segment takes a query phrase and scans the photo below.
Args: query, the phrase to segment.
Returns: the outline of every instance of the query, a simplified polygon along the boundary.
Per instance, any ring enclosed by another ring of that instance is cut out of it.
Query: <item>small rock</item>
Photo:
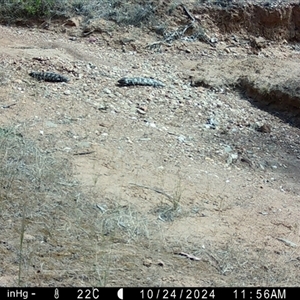
[[[235,161],[238,159],[238,154],[237,153],[233,153],[232,155],[231,153],[232,160]]]
[[[165,265],[163,261],[159,260],[158,261],[158,265],[163,267]]]
[[[226,145],[224,149],[226,153],[228,153],[232,151],[232,148],[231,147],[227,145],[227,147]]]
[[[263,37],[259,37],[257,38],[253,38],[250,42],[251,47],[255,48],[253,49],[261,50],[261,49],[266,47],[267,46],[267,42]]]
[[[257,128],[257,131],[264,133],[269,133],[271,132],[271,128],[270,125],[266,124],[263,124],[263,125]]]
[[[140,114],[144,114],[143,115],[147,113],[143,110],[139,108],[137,108],[137,112]]]
[[[218,120],[217,122],[216,120],[212,118],[208,118],[207,120],[207,124],[205,125],[209,125],[209,128],[214,129],[216,129],[216,125],[217,127],[219,123],[218,124]]]
[[[107,88],[106,88],[102,91],[107,94],[111,94],[111,90],[110,90]]]
[[[182,143],[183,142],[186,140],[186,137],[182,135],[181,135],[177,137],[178,141]]]
[[[145,112],[146,112],[148,108],[145,106],[139,106],[138,109],[140,109],[144,111]]]
[[[79,27],[82,20],[82,17],[75,17],[68,19],[64,24],[64,26],[77,27]]]
[[[90,43],[95,43],[98,39],[94,37],[90,37],[89,40]]]
[[[64,93],[66,95],[70,95],[71,93],[71,91],[69,90],[65,90]]]
[[[210,38],[210,42],[213,43],[217,43],[218,41],[219,40],[215,37],[211,37],[213,38]]]
[[[24,234],[24,240],[31,241],[35,240],[35,237],[31,235],[27,234]]]
[[[152,264],[152,260],[150,259],[146,259],[143,261],[143,265],[147,267],[150,267]]]

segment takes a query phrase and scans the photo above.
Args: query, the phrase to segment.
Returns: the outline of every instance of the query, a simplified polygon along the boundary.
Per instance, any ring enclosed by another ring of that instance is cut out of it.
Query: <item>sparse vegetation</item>
[[[140,215],[137,210],[132,207],[128,206],[121,206],[117,204],[112,207],[113,208],[103,210],[103,214],[101,219],[102,225],[102,234],[105,236],[111,236],[115,237],[117,236],[125,238],[126,242],[135,241],[139,238],[142,237],[149,239],[149,226],[147,223],[147,219]]]
[[[10,243],[19,240],[19,249],[15,255],[17,255],[18,267],[18,285],[28,284],[25,279],[27,276],[22,274],[23,269],[28,268],[30,256],[37,251],[34,247],[29,251],[25,244],[26,236],[35,232],[39,241],[46,240],[55,233],[55,225],[44,221],[56,215],[54,211],[60,207],[63,212],[63,207],[68,203],[61,203],[62,199],[65,201],[74,201],[76,198],[76,182],[72,182],[71,169],[69,163],[66,159],[62,159],[56,158],[50,154],[42,151],[32,142],[24,138],[13,129],[1,129],[0,131],[0,155],[1,159],[0,170],[0,209],[1,213],[0,218],[2,238],[10,237]],[[7,220],[13,220],[12,223],[8,223]],[[13,231],[9,230],[11,227]]]
[[[1,270],[11,270],[15,264],[17,270],[14,285],[19,286],[39,285],[37,272],[43,276],[48,274],[60,281],[63,277],[66,284],[69,278],[72,286],[72,277],[76,276],[85,285],[106,286],[114,271],[113,262],[116,258],[111,252],[110,245],[117,241],[124,244],[137,243],[143,241],[150,243],[152,232],[157,228],[153,222],[149,228],[149,221],[131,206],[110,205],[92,205],[87,200],[88,194],[83,195],[77,182],[72,176],[72,167],[68,159],[55,156],[38,148],[35,143],[25,138],[15,130],[10,128],[1,128],[0,133],[0,210],[1,242],[12,250],[5,260],[4,253],[0,251],[0,258],[3,263]],[[93,186],[97,185],[97,180],[93,180]]]
[[[153,19],[155,14],[153,5],[147,1],[139,3],[132,3],[131,1],[107,0],[98,1],[94,0],[76,0],[72,1],[65,0],[61,1],[55,0],[4,0],[0,2],[0,18],[12,21],[17,18],[45,18],[68,17],[75,15],[79,15],[87,17],[87,19],[96,18],[102,18],[114,21],[118,24],[140,26],[141,24],[149,22]]]
[[[61,1],[55,0],[2,0],[0,3],[1,4],[0,9],[0,15],[1,19],[7,20],[11,20],[13,22],[14,19],[21,18],[45,18],[54,17],[65,16],[69,10],[69,5],[70,1],[65,0]]]

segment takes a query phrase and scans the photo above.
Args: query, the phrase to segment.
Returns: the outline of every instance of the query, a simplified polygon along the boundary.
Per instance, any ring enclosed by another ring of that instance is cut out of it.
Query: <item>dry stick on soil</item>
[[[81,34],[85,37],[93,33],[95,30],[92,30],[88,32],[83,32],[83,34]]]
[[[86,151],[88,152],[83,152],[75,153],[72,155],[86,155],[94,153],[96,151]]]
[[[11,103],[13,104],[4,105],[0,106],[5,109],[5,108],[9,108],[17,104],[15,103]]]
[[[190,254],[183,252],[175,252],[177,253],[173,253],[181,256],[184,256],[190,259],[191,260],[198,261],[202,260],[200,258]]]
[[[181,5],[185,12],[188,17],[189,17],[194,23],[195,19],[189,11],[185,6],[186,5],[181,4],[183,5]]]
[[[275,238],[278,240],[282,242],[288,246],[293,247],[297,247],[297,244],[294,243],[288,240],[281,238]]]
[[[186,31],[191,27],[193,26],[193,22],[196,22],[195,21],[195,19],[186,7],[182,4],[181,6],[182,6],[186,14],[192,21],[192,23],[189,24],[185,26],[185,27],[180,33],[179,30],[175,31],[170,35],[162,41],[156,42],[146,45],[146,47],[144,48],[151,49],[157,48],[163,45],[166,45],[171,41],[175,39],[179,36],[183,36]]]
[[[156,192],[165,196],[172,201],[173,201],[173,197],[169,195],[165,192],[159,189],[146,186],[133,183],[128,183],[131,185],[132,185],[143,188],[151,190]]]
[[[23,213],[21,223],[20,241],[19,258],[19,262],[18,279],[18,286],[20,286],[21,282],[22,263],[23,253],[23,245],[25,229],[25,218],[26,208],[27,207],[23,206]]]

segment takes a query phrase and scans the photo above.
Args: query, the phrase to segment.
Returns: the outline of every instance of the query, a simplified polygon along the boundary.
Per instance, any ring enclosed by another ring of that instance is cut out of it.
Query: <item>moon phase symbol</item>
[[[123,288],[120,288],[117,293],[118,298],[122,300],[123,300]]]

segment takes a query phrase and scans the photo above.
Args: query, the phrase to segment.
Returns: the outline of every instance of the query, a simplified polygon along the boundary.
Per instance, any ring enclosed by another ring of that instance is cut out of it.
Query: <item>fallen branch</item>
[[[292,247],[297,247],[297,244],[294,243],[288,240],[281,238],[275,238],[278,240],[282,242],[286,245]]]
[[[132,185],[143,188],[151,190],[163,195],[167,197],[168,199],[173,200],[173,197],[169,195],[165,192],[159,189],[146,186],[133,183],[128,183],[131,185]]]
[[[190,260],[199,261],[200,261],[200,258],[197,257],[193,255],[182,252],[177,252],[179,253],[174,253],[181,256],[184,256],[190,259]]]
[[[94,151],[86,151],[88,152],[83,152],[75,153],[72,155],[86,155],[96,152]]]
[[[11,103],[13,104],[3,105],[0,107],[4,108],[9,108],[17,104],[15,103]]]
[[[96,30],[93,29],[87,32],[83,32],[82,35],[85,37],[91,34]]]
[[[181,6],[182,6],[187,16],[188,16],[194,23],[195,19],[189,11],[185,6],[185,5],[182,4]]]

